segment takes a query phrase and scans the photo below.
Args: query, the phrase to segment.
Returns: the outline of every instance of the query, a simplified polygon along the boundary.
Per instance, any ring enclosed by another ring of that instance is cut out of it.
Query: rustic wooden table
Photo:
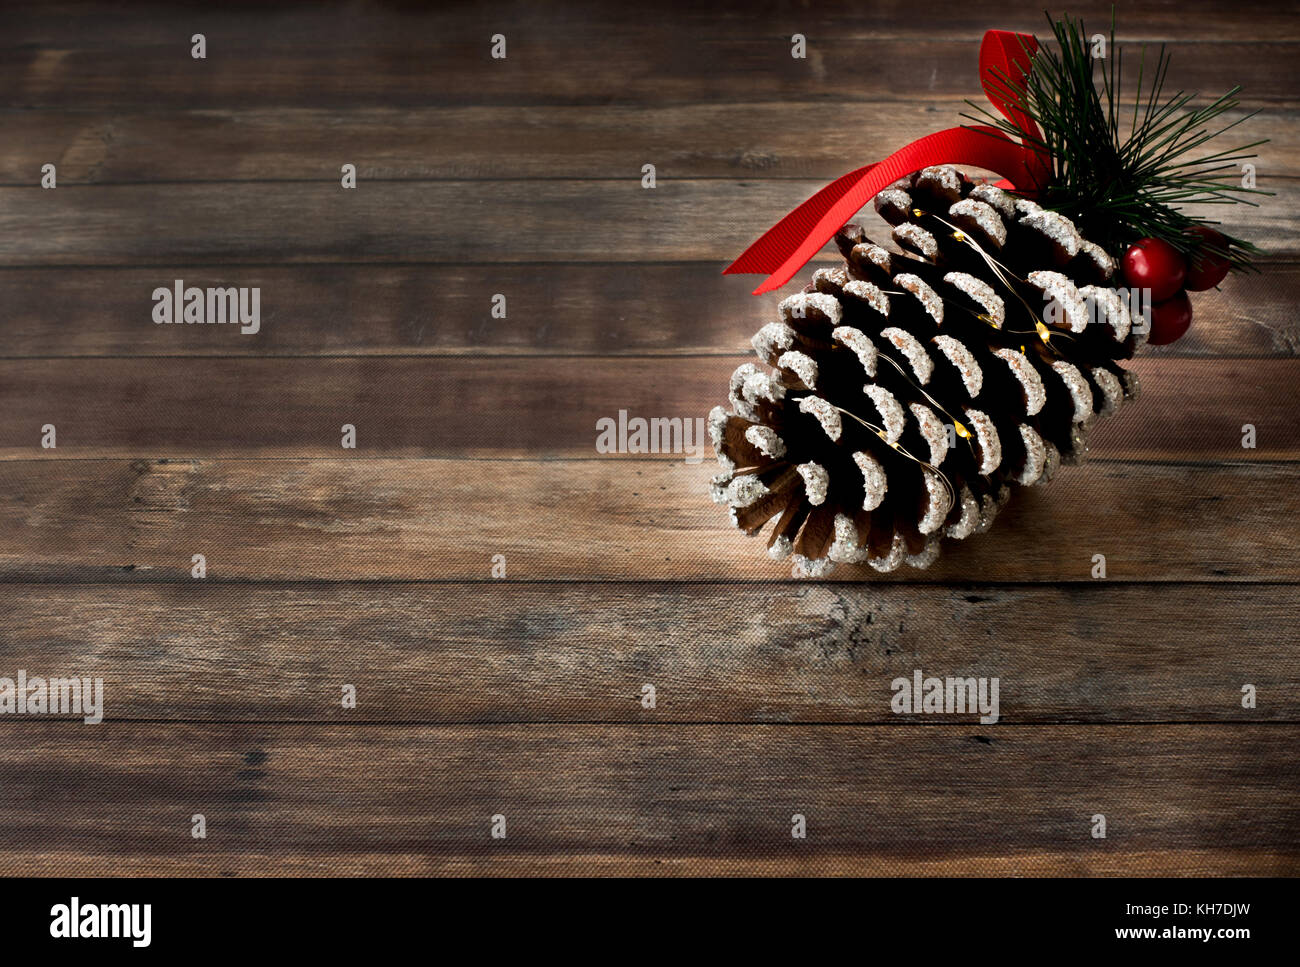
[[[986,27],[1044,31],[1039,6],[886,1],[868,4],[520,4],[88,7],[8,4],[0,16],[0,674],[102,677],[106,720],[92,727],[70,716],[0,716],[0,874],[311,873],[1295,874],[1300,871],[1300,532],[1297,296],[1300,292],[1300,16],[1280,3],[1144,2],[1121,9],[1120,40],[1172,43],[1172,85],[1212,92],[1243,84],[1243,139],[1270,137],[1257,162],[1263,205],[1224,212],[1226,223],[1268,249],[1264,273],[1197,300],[1193,334],[1136,362],[1145,395],[1096,432],[1091,462],[1016,500],[990,533],[951,548],[930,572],[837,572],[831,582],[797,582],[733,530],[705,493],[710,463],[595,452],[595,421],[608,416],[700,417],[725,396],[725,381],[778,300],[719,270],[782,214],[835,176],[957,119],[977,88],[977,41]],[[890,681],[914,671],[1000,678],[1001,721],[892,715]],[[152,291],[184,284],[261,288],[261,330],[152,323]],[[1089,1],[1072,8],[1102,28],[1110,7]],[[57,189],[39,188],[43,164],[56,165]],[[791,58],[792,34],[807,36],[807,59]],[[1091,579],[1094,554],[1107,556],[1107,579]]]

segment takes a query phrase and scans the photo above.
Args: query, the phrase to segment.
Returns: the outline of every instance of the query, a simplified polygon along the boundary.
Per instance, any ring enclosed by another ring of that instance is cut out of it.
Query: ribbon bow
[[[816,254],[852,216],[885,187],[909,174],[935,164],[965,164],[991,170],[1008,179],[999,185],[1032,189],[1044,184],[1050,167],[1035,124],[1007,99],[1008,85],[1019,85],[1028,73],[1037,44],[1033,36],[991,29],[983,37],[980,54],[980,72],[983,91],[997,110],[1026,134],[1019,144],[998,128],[986,125],[951,128],[919,138],[877,163],[866,165],[837,179],[781,219],[726,269],[723,274],[769,273],[753,294],[758,295],[781,287]]]

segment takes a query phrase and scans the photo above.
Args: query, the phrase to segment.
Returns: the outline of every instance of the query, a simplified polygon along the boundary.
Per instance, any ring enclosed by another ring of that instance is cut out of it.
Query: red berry
[[[1144,238],[1134,243],[1126,252],[1123,258],[1123,270],[1126,281],[1130,289],[1149,289],[1154,303],[1168,299],[1183,287],[1186,270],[1186,263],[1182,255],[1170,244],[1160,239]]]
[[[1169,299],[1155,304],[1151,310],[1151,326],[1148,341],[1150,345],[1164,345],[1174,342],[1186,333],[1191,323],[1192,311],[1190,300],[1185,291],[1181,291]]]
[[[1221,283],[1228,273],[1230,265],[1227,259],[1207,250],[1205,246],[1211,245],[1226,251],[1228,247],[1227,239],[1218,232],[1205,226],[1197,225],[1188,230],[1189,235],[1198,236],[1200,248],[1194,251],[1190,258],[1184,287],[1190,291],[1203,291],[1214,287]]]

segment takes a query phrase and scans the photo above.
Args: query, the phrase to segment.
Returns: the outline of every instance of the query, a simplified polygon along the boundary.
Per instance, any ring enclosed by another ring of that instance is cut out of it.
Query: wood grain
[[[558,3],[263,5],[15,3],[0,7],[0,583],[0,673],[101,675],[108,690],[105,724],[0,716],[0,874],[1300,875],[1300,663],[1292,640],[1300,606],[1296,303],[1300,298],[1300,16],[1278,3],[1153,0],[1118,12],[1120,41],[1172,42],[1171,85],[1210,95],[1243,84],[1241,141],[1260,138],[1260,208],[1204,211],[1266,249],[1265,274],[1198,297],[1192,335],[1137,362],[1144,396],[1094,433],[1092,462],[1018,495],[989,533],[952,547],[925,573],[839,568],[828,582],[795,582],[706,499],[710,462],[595,454],[595,420],[606,415],[704,416],[778,299],[748,296],[758,279],[719,274],[763,230],[829,180],[922,134],[958,123],[964,97],[977,97],[977,42],[987,27],[1044,32],[1041,6],[912,1],[634,5],[566,0]],[[263,332],[152,324],[150,293],[173,280],[262,288]],[[890,714],[889,682],[913,671],[1000,678],[1001,722]],[[1101,30],[1111,4],[1087,0],[1072,9]],[[35,187],[45,163],[58,164],[58,190]],[[359,450],[338,448],[342,423],[358,426]],[[507,61],[487,56],[494,32],[509,35]],[[342,163],[358,165],[357,191],[338,186]],[[489,839],[489,817],[508,816],[508,840]],[[58,425],[58,449],[38,448],[43,424]],[[508,319],[488,317],[495,292],[509,296]],[[358,686],[358,709],[340,707],[340,684]],[[790,839],[793,813],[808,817],[809,839]],[[794,32],[808,36],[808,59],[789,57]],[[188,56],[196,31],[207,34],[207,60]],[[639,188],[644,163],[657,164],[658,188]],[[1240,448],[1243,423],[1257,426],[1258,449]],[[209,839],[190,837],[193,814],[207,816]],[[1258,687],[1258,708],[1241,708],[1241,685]],[[189,576],[194,553],[207,556],[207,580]],[[657,685],[656,709],[639,704],[644,682]],[[1089,835],[1097,812],[1107,815],[1108,839]],[[1091,580],[1095,553],[1106,555],[1107,580]]]
[[[1035,872],[1044,868],[1073,873],[1294,875],[1300,867],[1293,840],[1300,813],[1294,794],[1296,726],[1023,726],[989,732],[985,727],[703,726],[516,725],[439,727],[125,724],[24,723],[7,725],[0,749],[0,871],[88,872],[132,870],[265,875],[275,873],[445,873],[742,872],[830,874]],[[191,815],[206,816],[208,839],[190,838]],[[1107,816],[1107,840],[1090,837],[1092,815]],[[493,815],[506,816],[507,839],[488,838]],[[791,839],[791,816],[806,816],[808,839]]]
[[[432,262],[710,261],[720,271],[769,226],[825,185],[823,181],[723,181],[662,178],[655,189],[642,189],[637,168],[625,182],[566,180],[541,181],[381,182],[351,191],[332,183],[173,184],[0,188],[0,265],[158,265],[165,285],[173,266],[194,263],[233,264],[263,261],[302,263],[411,261]],[[1276,193],[1257,208],[1204,206],[1229,232],[1250,238],[1275,257],[1300,252],[1300,232],[1291,213],[1300,205],[1300,180],[1274,179],[1259,186]],[[863,224],[887,241],[888,231],[872,210]]]
[[[835,584],[456,584],[216,585],[192,582],[170,585],[0,584],[0,674],[76,675],[105,680],[105,730],[127,720],[461,723],[520,722],[764,722],[933,724],[932,716],[897,717],[890,711],[893,679],[925,674],[1000,678],[999,725],[1069,722],[1300,722],[1300,663],[1289,634],[1300,620],[1300,587],[1280,586],[1115,584],[939,587]],[[356,686],[358,708],[341,708],[341,686]],[[656,687],[656,708],[642,708],[640,690],[646,682]],[[1258,708],[1241,708],[1242,685],[1257,688]]]
[[[302,7],[270,8],[259,2],[233,3],[222,9],[222,32],[245,49],[282,51],[286,31],[304,48],[432,47],[467,31],[481,32],[484,25],[495,19],[572,44],[611,29],[635,30],[650,38],[710,29],[744,39],[782,37],[791,23],[849,40],[973,39],[976,43],[990,25],[988,10],[936,0],[880,0],[866,5],[850,0],[825,0],[814,7],[791,7],[787,0],[756,0],[741,7],[665,0],[659,17],[646,17],[643,10],[591,0],[574,0],[542,7],[524,0],[497,0],[483,4],[445,4],[434,19],[417,5],[331,0]],[[163,47],[173,42],[178,24],[190,22],[196,4],[153,2],[134,3],[130,20],[116,10],[85,2],[27,0],[4,5],[10,31],[0,36],[0,47],[66,47],[74,43],[85,49],[120,46]],[[1121,11],[1117,24],[1117,39],[1154,43],[1174,39],[1212,49],[1220,41],[1300,41],[1300,30],[1289,10],[1269,0],[1240,0],[1229,13],[1213,0],[1157,0]],[[1000,29],[1044,34],[1048,25],[1043,10],[1031,0],[1012,0],[997,10]],[[1080,0],[1071,7],[1092,28],[1107,29],[1112,15],[1108,0]],[[432,21],[444,31],[440,37],[429,29]],[[628,54],[639,53],[630,42]]]
[[[0,49],[0,86],[12,104],[41,109],[214,108],[282,106],[379,107],[463,104],[747,103],[758,99],[879,101],[905,93],[969,97],[977,70],[978,40],[990,22],[984,10],[934,35],[926,27],[949,17],[950,4],[934,4],[932,16],[893,3],[897,20],[884,29],[875,15],[845,23],[845,8],[812,15],[789,10],[760,15],[675,4],[651,17],[638,7],[612,13],[608,6],[569,7],[558,16],[514,6],[456,7],[442,15],[434,31],[417,10],[385,12],[369,6],[361,25],[336,4],[308,14],[235,15],[211,33],[207,60],[191,59],[189,38],[196,30],[194,13],[160,10],[149,29],[136,29],[135,18],[74,19],[58,9],[12,12],[5,32],[23,40]],[[1226,36],[1212,33],[1226,19],[1207,4],[1200,17],[1186,12],[1168,82],[1174,87],[1221,92],[1241,83],[1253,100],[1295,101],[1295,23],[1271,10]],[[1045,32],[1042,10],[1024,3],[1019,12],[999,11],[998,24]],[[1158,22],[1161,39],[1170,36],[1171,9],[1127,27],[1134,41]],[[489,38],[499,30],[511,38],[508,58],[492,61]],[[790,57],[790,35],[797,30],[809,36],[809,55],[803,61]],[[1089,5],[1098,29],[1109,17],[1109,6]]]
[[[963,123],[972,109],[963,97],[918,100],[816,103],[762,102],[743,108],[712,103],[679,105],[494,106],[356,109],[266,108],[155,112],[16,112],[4,117],[8,136],[0,146],[0,183],[29,186],[38,182],[42,163],[56,163],[60,185],[182,181],[311,181],[338,184],[341,163],[355,163],[361,188],[380,180],[567,178],[628,180],[639,178],[642,163],[653,162],[664,178],[834,178],[940,128]],[[1239,146],[1267,138],[1256,165],[1263,179],[1300,176],[1300,129],[1295,108],[1266,105],[1252,118],[1244,108],[1226,113],[1224,123],[1237,123],[1231,135]]]
[[[769,561],[759,541],[743,537],[704,493],[711,468],[659,461],[359,460],[14,461],[0,464],[0,581],[189,581],[192,554],[206,554],[209,580],[487,580],[495,554],[505,554],[511,580],[788,580],[788,565]],[[1090,580],[1094,553],[1106,554],[1109,581],[1296,581],[1300,575],[1291,522],[1300,511],[1294,464],[1161,464],[1091,463],[1062,472],[1050,486],[1021,490],[988,533],[949,547],[936,565],[925,571],[901,570],[885,577],[865,567],[839,569],[839,580],[1054,582]]]
[[[260,288],[266,303],[261,332],[240,336],[221,326],[158,326],[151,323],[149,293],[170,280],[161,268],[0,267],[5,303],[4,357],[134,356],[429,355],[556,355],[735,354],[749,352],[749,339],[761,324],[774,318],[783,292],[754,298],[755,277],[723,277],[717,265],[705,263],[627,264],[401,265],[396,264],[268,266],[251,264],[215,270],[205,266],[170,266],[171,275],[198,287],[238,285]],[[1300,325],[1293,307],[1300,302],[1300,263],[1268,262],[1260,276],[1231,276],[1218,292],[1195,298],[1195,324],[1186,336],[1169,346],[1144,348],[1142,360],[1168,356],[1295,356],[1300,354]],[[490,318],[491,296],[499,292],[507,296],[507,319]]]
[[[0,429],[0,459],[50,459],[145,455],[188,459],[221,456],[347,457],[341,446],[341,426],[357,428],[357,457],[392,456],[587,457],[618,461],[619,454],[597,455],[597,421],[618,418],[619,410],[644,418],[703,419],[713,406],[726,403],[727,381],[735,367],[753,356],[741,357],[597,359],[496,357],[312,359],[199,358],[195,359],[0,360],[0,405],[10,417]],[[1290,460],[1300,457],[1300,424],[1295,419],[1295,387],[1300,365],[1296,359],[1214,360],[1139,358],[1131,366],[1143,381],[1140,399],[1094,425],[1089,440],[1094,455],[1105,459],[1228,460]],[[58,447],[42,449],[42,426],[56,426]],[[1242,449],[1244,424],[1256,426],[1256,448]],[[183,340],[190,327],[172,326],[173,338]],[[251,338],[225,326],[229,341]],[[712,453],[704,436],[703,456],[711,463]],[[681,454],[661,454],[661,459],[681,461]]]

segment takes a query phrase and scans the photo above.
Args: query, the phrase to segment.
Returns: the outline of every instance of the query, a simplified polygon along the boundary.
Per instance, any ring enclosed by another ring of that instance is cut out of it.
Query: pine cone
[[[793,554],[795,576],[824,576],[836,562],[865,563],[880,571],[927,566],[937,558],[941,536],[959,540],[987,529],[1014,486],[1047,482],[1060,464],[1083,456],[1089,423],[1136,395],[1136,377],[1118,366],[1146,340],[1112,282],[1116,263],[1101,247],[1081,238],[1070,219],[987,184],[975,185],[953,167],[929,167],[881,192],[874,201],[903,254],[888,252],[850,223],[835,236],[846,265],[817,270],[806,290],[780,303],[781,321],[765,325],[751,341],[765,369],[747,362],[730,379],[730,412],[715,406],[708,420],[722,472],[711,482],[714,501],[728,504],[735,525],[751,536],[775,519],[766,544],[774,560]]]

